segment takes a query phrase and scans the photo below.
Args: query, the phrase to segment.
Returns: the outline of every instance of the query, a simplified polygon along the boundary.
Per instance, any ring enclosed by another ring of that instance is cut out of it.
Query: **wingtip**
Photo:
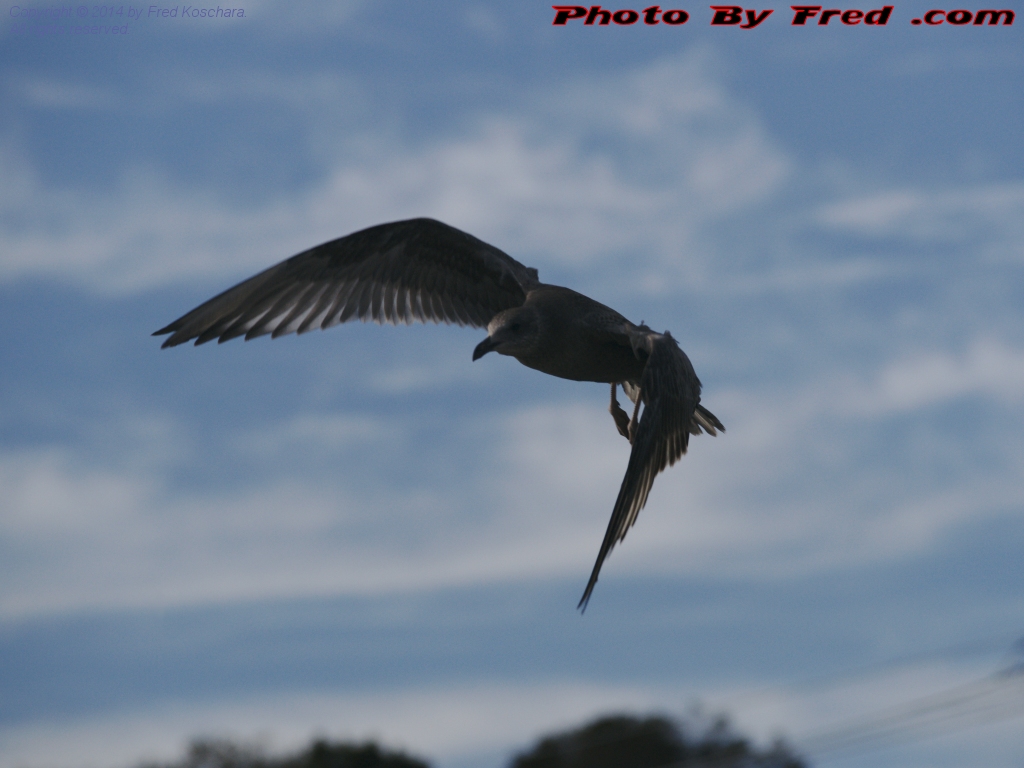
[[[597,581],[597,578],[592,578],[589,582],[577,606],[577,610],[579,610],[581,614],[584,614],[588,605]]]
[[[172,329],[164,328],[151,334],[153,336],[159,336],[168,334],[172,334],[166,338],[161,345],[161,349],[165,349],[171,347],[176,346],[181,343],[181,340],[176,339]]]
[[[194,337],[184,338],[180,338],[173,328],[165,328],[153,333],[152,336],[157,336],[167,334],[172,334],[162,342],[160,349],[164,349],[178,346],[191,340]]]
[[[174,334],[177,329],[176,322],[163,327],[158,330],[153,332],[151,336],[156,337],[171,334],[162,344],[160,348],[166,348],[170,346],[175,346],[178,342],[173,342],[174,338]]]

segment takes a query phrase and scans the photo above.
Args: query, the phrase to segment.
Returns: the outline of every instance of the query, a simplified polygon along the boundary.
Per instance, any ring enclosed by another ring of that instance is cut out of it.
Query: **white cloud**
[[[380,441],[383,425],[370,418],[338,414],[320,413],[299,415],[271,429],[256,430],[242,434],[232,441],[234,450],[243,453],[249,452],[271,458],[287,452],[305,452],[314,449],[324,451],[337,451],[342,448]],[[393,441],[402,431],[401,424],[390,423],[387,427],[388,439]]]
[[[231,437],[217,453],[225,461],[242,460],[277,469],[244,489],[175,493],[169,487],[169,464],[158,468],[136,455],[133,462],[112,468],[80,467],[66,452],[12,453],[0,457],[0,478],[6,479],[0,533],[21,555],[8,566],[11,586],[0,598],[0,615],[17,616],[99,607],[183,604],[277,596],[367,593],[426,589],[499,580],[541,578],[586,570],[598,544],[629,450],[605,414],[573,406],[535,410],[475,422],[454,434],[460,451],[466,442],[480,445],[485,454],[480,477],[461,474],[462,484],[452,488],[444,478],[401,491],[390,484],[388,466],[375,467],[368,478],[357,464],[346,470],[345,452],[384,446],[391,462],[408,463],[423,447],[402,436],[403,424],[337,415],[300,416],[267,430]],[[280,470],[282,458],[301,464],[305,456],[327,452],[338,457],[305,481]]]
[[[824,415],[847,417],[882,418],[950,404],[968,397],[992,400],[1012,409],[1024,396],[1024,351],[991,336],[982,336],[975,339],[961,352],[911,350],[895,353],[892,359],[880,363],[874,370],[850,369],[823,372],[820,377],[784,394],[764,392],[756,395],[757,403],[745,401],[745,395],[734,394],[744,400],[729,403],[729,407],[745,409],[741,417],[745,429],[751,430],[760,444],[769,443],[780,430],[803,429],[807,422]],[[759,404],[762,396],[778,404],[771,408]]]
[[[846,230],[869,236],[896,236],[927,241],[949,241],[961,243],[970,240],[985,242],[998,241],[1011,253],[1019,257],[1024,255],[1024,184],[1017,182],[935,191],[909,189],[890,190],[867,196],[828,204],[818,210],[819,221],[827,227]]]
[[[523,496],[538,490],[530,471],[538,469],[513,449],[514,455],[458,489],[439,483],[401,491],[389,486],[387,466],[377,467],[372,478],[358,477],[359,469],[345,470],[344,458],[310,484],[276,470],[243,491],[219,489],[201,493],[172,494],[164,474],[141,460],[114,468],[81,467],[64,452],[12,453],[0,458],[0,472],[5,488],[0,529],[7,544],[18,548],[17,576],[0,599],[0,613],[10,616],[60,611],[71,608],[175,604],[284,595],[354,593],[433,588],[460,583],[541,576],[566,571],[590,555],[571,531],[575,517],[520,503]],[[422,448],[401,439],[402,425],[342,416],[297,417],[264,433],[248,433],[229,440],[222,453],[274,467],[285,454],[301,463],[306,453],[360,451],[385,442],[393,461],[404,462]],[[582,442],[580,432],[592,426],[575,408],[545,423],[542,440],[556,435],[563,453]],[[547,467],[548,502],[557,505],[593,479],[594,469],[558,480]],[[483,429],[490,441],[517,428],[515,415]],[[494,491],[503,476],[521,478],[524,487],[510,486],[508,498]],[[539,423],[537,415],[523,414],[526,423]]]
[[[960,355],[938,352],[919,354],[886,366],[880,373],[872,385],[850,404],[867,412],[891,412],[911,410],[929,406],[968,396],[990,397],[1013,403],[1024,398],[1024,350],[1018,350],[994,339],[981,338],[975,341],[967,351]]]
[[[114,89],[89,83],[75,83],[42,78],[34,76],[25,76],[17,78],[8,77],[8,86],[12,91],[19,92],[30,106],[37,109],[60,110],[109,110],[123,106],[123,101]]]
[[[116,192],[96,193],[47,190],[28,165],[9,149],[0,153],[0,173],[11,182],[0,195],[0,218],[4,223],[1,235],[3,255],[0,259],[0,280],[11,280],[30,275],[43,275],[63,281],[84,283],[87,287],[105,293],[129,292],[192,274],[217,274],[267,261],[266,251],[287,248],[281,227],[291,218],[282,205],[256,212],[234,210],[200,191],[175,189],[150,173],[138,172],[123,179]]]
[[[0,603],[0,613],[9,616],[58,612],[71,608],[181,604],[270,597],[430,590],[458,585],[578,576],[582,582],[593,562],[628,460],[629,446],[616,432],[603,404],[592,399],[485,416],[465,414],[448,425],[431,458],[453,471],[399,482],[392,468],[418,462],[423,449],[408,419],[310,412],[258,430],[246,429],[207,449],[217,462],[254,468],[247,485],[176,491],[169,478],[189,453],[173,428],[132,430],[134,450],[92,466],[63,452],[8,453],[0,462],[4,482],[3,537],[21,553]],[[653,572],[736,578],[778,578],[895,560],[927,551],[958,527],[1001,516],[1024,503],[1018,477],[1024,457],[1004,452],[1002,467],[980,467],[968,462],[937,485],[926,462],[881,451],[874,460],[858,464],[856,458],[884,443],[893,415],[936,406],[973,391],[1013,406],[1024,371],[1024,354],[999,343],[982,339],[962,356],[898,360],[881,366],[865,383],[825,380],[794,392],[715,392],[705,398],[730,429],[721,437],[696,436],[686,457],[659,477],[636,527],[608,561],[603,574]],[[471,471],[456,469],[462,454],[476,455]]]
[[[865,257],[855,257],[847,259],[830,259],[826,261],[815,261],[771,267],[766,270],[756,272],[752,270],[736,275],[723,276],[716,282],[720,293],[728,291],[738,296],[787,292],[826,291],[870,284],[878,285],[889,279],[907,274],[908,270],[893,263]]]
[[[0,522],[4,535],[9,541],[18,538],[34,541],[62,539],[64,545],[96,527],[118,527],[140,500],[151,493],[148,483],[115,472],[99,471],[71,466],[69,461],[55,451],[9,456],[0,460],[0,485],[4,490]]]
[[[78,283],[102,292],[132,292],[181,279],[239,277],[310,246],[381,221],[420,215],[436,216],[483,237],[535,266],[559,265],[576,271],[597,263],[621,291],[623,275],[642,291],[664,295],[685,284],[691,291],[709,280],[715,249],[705,231],[782,191],[794,167],[750,112],[715,82],[713,55],[699,51],[613,76],[553,85],[544,92],[521,95],[516,106],[459,120],[449,134],[415,146],[377,122],[358,83],[326,71],[297,79],[274,74],[231,72],[204,78],[196,87],[184,91],[174,78],[158,89],[166,103],[257,99],[310,115],[311,138],[324,133],[317,120],[345,121],[345,141],[322,142],[323,161],[333,165],[323,180],[292,197],[242,205],[207,189],[183,187],[146,165],[128,169],[113,190],[55,189],[45,185],[10,138],[0,153],[0,172],[9,182],[0,196],[0,281],[41,274]],[[820,205],[812,218],[825,228],[868,236],[973,245],[983,258],[1018,261],[1024,249],[1024,185],[1006,183],[932,191],[903,188]],[[843,262],[789,263],[784,258],[766,273],[718,269],[715,288],[745,292],[879,280],[902,271],[891,262],[857,258]],[[36,105],[75,106],[69,95],[83,92],[68,82],[33,80],[19,86]],[[123,95],[88,100],[114,109]],[[604,269],[628,254],[628,269]]]
[[[641,284],[651,284],[650,270],[671,284],[673,275],[701,270],[697,258],[686,254],[700,225],[765,197],[783,181],[790,167],[751,114],[734,104],[708,73],[704,55],[662,61],[607,82],[562,83],[512,109],[482,115],[424,146],[412,146],[378,124],[347,131],[327,179],[290,200],[277,200],[247,207],[227,202],[206,189],[182,188],[143,165],[127,171],[113,191],[49,189],[10,140],[0,156],[0,171],[10,182],[0,200],[0,280],[40,274],[80,283],[103,292],[130,292],[186,277],[252,271],[314,244],[381,221],[420,215],[432,215],[466,229],[514,253],[538,254],[577,267],[623,252],[648,254],[634,266]],[[237,73],[176,98],[222,100],[226,93],[268,96],[294,110],[297,97],[312,100],[318,115],[356,100],[352,86],[327,75],[293,84],[255,74],[250,85]],[[49,92],[67,87],[49,84]]]

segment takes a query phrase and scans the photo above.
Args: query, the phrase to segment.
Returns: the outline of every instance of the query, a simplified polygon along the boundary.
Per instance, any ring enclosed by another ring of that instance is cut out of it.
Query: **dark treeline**
[[[309,746],[298,753],[279,757],[268,757],[258,748],[240,745],[224,740],[198,740],[193,742],[183,760],[169,764],[146,763],[138,768],[431,768],[426,761],[402,753],[387,750],[370,741],[362,744],[334,743],[318,738]]]
[[[665,717],[640,718],[621,715],[600,718],[577,729],[542,737],[533,748],[516,756],[510,763],[510,768],[807,768],[806,763],[799,759],[780,741],[767,750],[758,750],[746,739],[735,734],[725,718],[719,717],[695,736],[688,733],[695,728],[678,724]]]
[[[708,727],[699,728],[658,716],[646,717],[616,715],[599,718],[578,728],[541,737],[535,745],[511,758],[508,768],[809,768],[807,764],[780,741],[762,751],[732,730],[725,718],[717,718]],[[171,764],[147,764],[138,768],[431,768],[425,759],[381,747],[374,742],[344,743],[318,739],[298,753],[276,757],[268,756],[258,749],[218,740],[194,741],[183,759]]]

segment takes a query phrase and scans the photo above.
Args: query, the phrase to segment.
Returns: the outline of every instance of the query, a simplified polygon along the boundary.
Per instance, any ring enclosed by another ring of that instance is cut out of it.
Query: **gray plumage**
[[[656,475],[686,452],[690,434],[725,431],[720,421],[699,404],[701,385],[688,358],[669,333],[658,334],[645,325],[635,325],[613,310],[570,289],[541,283],[536,270],[524,266],[501,251],[464,232],[434,220],[422,218],[374,226],[302,252],[221,293],[152,335],[171,334],[162,347],[176,346],[194,339],[196,345],[210,341],[304,332],[357,319],[382,323],[441,322],[487,328],[488,336],[473,350],[474,361],[491,351],[513,356],[526,366],[562,378],[611,384],[610,409],[618,430],[633,443],[629,462],[597,560],[578,608],[585,609],[606,556],[625,535],[644,506]],[[619,384],[636,405],[631,419],[615,399]]]

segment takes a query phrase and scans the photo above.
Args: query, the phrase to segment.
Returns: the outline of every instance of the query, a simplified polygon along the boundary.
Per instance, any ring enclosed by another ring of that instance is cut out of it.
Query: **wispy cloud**
[[[696,269],[693,254],[680,258],[702,224],[763,198],[784,180],[790,166],[750,114],[731,101],[713,79],[702,54],[660,62],[619,77],[614,82],[558,84],[529,107],[476,115],[460,133],[415,146],[366,124],[349,132],[324,179],[288,200],[274,200],[250,209],[220,198],[210,190],[185,188],[151,168],[131,167],[114,189],[99,193],[49,188],[9,140],[0,160],[5,177],[17,181],[0,200],[0,280],[40,274],[80,283],[103,292],[132,292],[189,276],[219,275],[254,269],[323,240],[384,220],[423,215],[439,217],[517,253],[539,254],[576,269],[622,251],[649,253],[646,272],[659,271],[661,284],[680,271]],[[295,109],[295,99],[334,104],[336,112],[354,100],[352,89],[331,79],[286,83],[277,78],[234,76],[230,83],[216,77],[177,99],[221,101],[250,93]],[[50,92],[69,88],[51,83]]]
[[[629,446],[615,433],[604,407],[591,402],[517,409],[494,415],[458,416],[432,437],[437,461],[462,468],[454,485],[447,470],[398,481],[391,467],[416,464],[423,447],[417,418],[311,412],[191,445],[189,460],[247,466],[245,487],[231,483],[205,490],[178,488],[172,479],[184,459],[181,450],[168,452],[166,426],[149,436],[135,429],[131,456],[107,456],[94,465],[65,451],[8,452],[0,464],[5,481],[4,537],[22,553],[6,566],[12,584],[0,606],[8,616],[101,606],[183,604],[277,596],[348,594],[438,589],[462,584],[541,579],[586,573],[593,561],[628,457]],[[936,408],[960,408],[956,399],[973,395],[1014,414],[1024,372],[1024,354],[1006,345],[982,339],[960,356],[945,353],[886,362],[862,381],[849,375],[815,381],[790,393],[731,391],[715,392],[709,404],[730,426],[721,438],[696,437],[683,461],[658,478],[647,509],[607,566],[606,579],[616,572],[783,578],[916,556],[938,545],[951,530],[1002,516],[1024,502],[1016,477],[1022,456],[1004,452],[1001,467],[933,452],[930,460],[891,436],[893,418],[915,418]],[[929,462],[956,467],[937,485]]]
[[[48,79],[35,76],[27,76],[19,78],[10,78],[6,86],[23,97],[30,107],[37,109],[78,111],[82,110],[97,111],[107,111],[123,106],[123,100],[114,89],[89,83]]]
[[[1011,403],[1024,399],[1024,351],[990,338],[981,338],[972,343],[969,348],[960,354],[945,352],[917,353],[886,366],[872,384],[849,397],[850,406],[864,412],[899,412],[940,404],[970,396],[992,398]]]
[[[1017,182],[934,191],[911,189],[896,189],[829,204],[819,209],[818,218],[826,226],[869,236],[901,237],[914,240],[963,242],[970,239],[986,243],[994,240],[1000,241],[1019,257],[1024,253],[1024,185]]]

